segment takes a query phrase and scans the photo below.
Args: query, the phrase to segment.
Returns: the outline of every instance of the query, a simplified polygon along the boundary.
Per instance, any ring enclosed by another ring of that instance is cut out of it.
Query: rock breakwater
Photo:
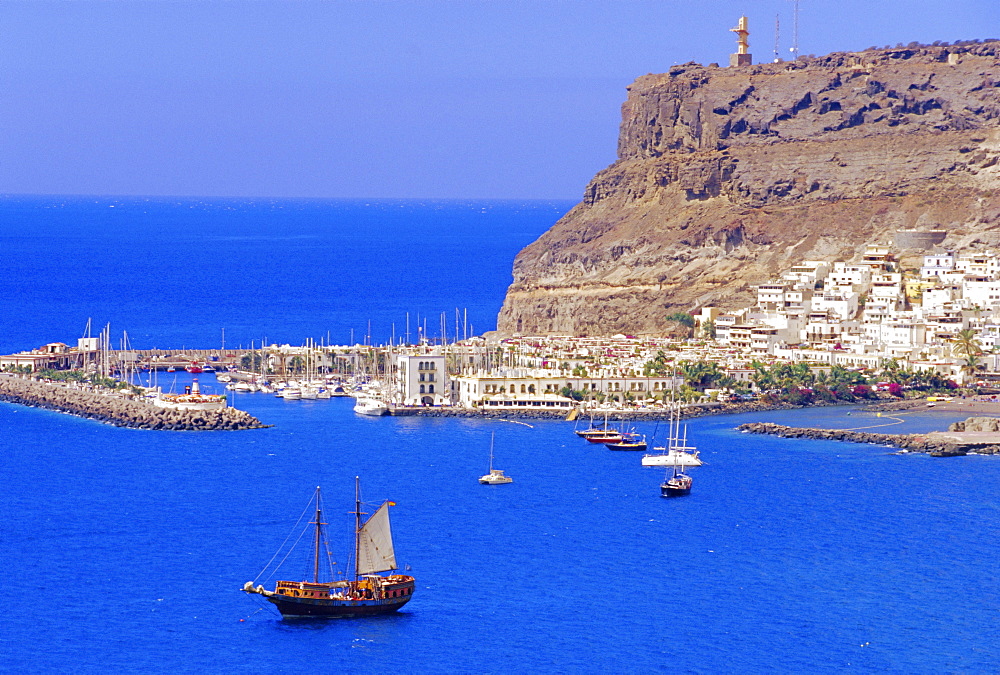
[[[8,376],[0,378],[0,401],[41,408],[92,419],[116,426],[153,430],[239,430],[265,428],[269,426],[244,411],[231,408],[214,411],[177,410],[155,407],[143,401],[126,399],[116,395],[34,380]]]
[[[879,445],[895,447],[907,452],[927,453],[932,456],[959,456],[972,453],[981,454],[1000,454],[1000,433],[976,433],[934,432],[926,434],[890,434],[834,429],[800,428],[762,422],[739,425],[736,430],[749,433],[773,435],[785,438],[799,438],[817,440],[829,440]]]

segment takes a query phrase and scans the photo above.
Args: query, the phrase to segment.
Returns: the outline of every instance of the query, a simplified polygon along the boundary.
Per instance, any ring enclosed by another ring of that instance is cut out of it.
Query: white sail
[[[358,536],[357,573],[363,575],[397,569],[391,535],[388,509],[390,502],[383,503],[361,528]]]

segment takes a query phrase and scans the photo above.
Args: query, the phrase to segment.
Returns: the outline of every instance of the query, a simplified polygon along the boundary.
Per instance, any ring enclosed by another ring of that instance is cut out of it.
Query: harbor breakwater
[[[960,456],[972,453],[981,454],[1000,454],[1000,433],[996,432],[996,418],[969,418],[969,420],[951,425],[948,432],[933,432],[925,434],[890,434],[834,429],[799,428],[764,422],[749,423],[738,426],[736,430],[748,433],[773,435],[785,438],[797,438],[815,440],[828,440],[870,444],[895,447],[907,452],[927,453],[932,456]],[[984,420],[992,420],[994,431],[977,431],[990,425]]]
[[[7,376],[0,378],[0,401],[41,408],[74,415],[117,426],[150,430],[206,431],[213,430],[241,430],[270,427],[244,411],[233,408],[225,408],[215,411],[181,410],[157,407],[143,401],[126,399],[118,395],[28,379]]]

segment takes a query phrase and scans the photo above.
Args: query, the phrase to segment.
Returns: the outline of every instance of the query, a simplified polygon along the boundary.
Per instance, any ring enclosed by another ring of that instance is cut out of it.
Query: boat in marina
[[[622,451],[645,451],[648,445],[645,435],[630,431],[623,434],[620,440],[616,442],[606,443],[606,447],[611,450]]]
[[[593,422],[593,416],[590,417],[590,427],[582,430],[576,429],[573,432],[580,437],[588,440],[592,437],[599,437],[605,435],[609,432],[608,420],[606,415],[603,427],[595,426]]]
[[[609,443],[617,443],[621,441],[623,436],[622,432],[609,426],[607,414],[606,413],[603,427],[594,426],[592,417],[590,428],[583,430],[575,430],[575,434],[592,443],[606,444]]]
[[[388,406],[382,400],[369,396],[362,396],[357,398],[353,409],[355,413],[370,416],[382,416],[388,414]]]
[[[304,581],[277,580],[273,590],[266,589],[263,584],[254,585],[257,580],[247,582],[241,589],[248,594],[258,594],[275,605],[283,618],[343,618],[373,616],[397,611],[411,599],[415,589],[415,577],[403,574],[381,575],[397,569],[389,519],[389,507],[395,503],[385,500],[364,523],[359,481],[356,476],[354,544],[354,571],[351,579],[336,573],[330,552],[323,520],[320,487],[316,488],[310,507],[314,506],[314,519],[306,527],[313,526],[310,537],[288,537],[291,541],[309,540],[312,546],[312,580]],[[276,554],[273,559],[283,561],[288,558],[287,552],[283,557]],[[257,578],[268,571],[266,567]],[[268,577],[276,576],[276,569]]]
[[[679,410],[675,409],[671,416],[667,442],[666,446],[654,447],[655,452],[643,456],[641,462],[642,466],[671,466],[686,467],[699,466],[703,464],[699,457],[699,452],[695,447],[687,445],[687,429],[686,425],[681,426]]]
[[[688,444],[686,425],[681,425],[679,408],[675,407],[671,416],[666,447],[655,448],[661,453],[643,456],[642,466],[668,466],[667,472],[661,487],[661,497],[675,497],[689,494],[692,486],[692,478],[684,471],[685,467],[702,465],[695,447]]]
[[[493,461],[494,455],[493,451],[494,443],[494,435],[491,434],[489,473],[478,478],[480,484],[487,484],[491,485],[508,484],[513,482],[513,478],[509,476],[505,475],[504,471],[493,467]]]
[[[692,483],[692,478],[681,469],[675,465],[672,469],[672,475],[670,471],[661,486],[661,497],[673,497],[682,496],[690,494]]]
[[[156,407],[180,410],[219,411],[227,407],[227,400],[225,396],[220,395],[202,394],[198,380],[194,379],[191,385],[184,394],[164,393],[156,392],[155,396],[150,398],[150,402]]]

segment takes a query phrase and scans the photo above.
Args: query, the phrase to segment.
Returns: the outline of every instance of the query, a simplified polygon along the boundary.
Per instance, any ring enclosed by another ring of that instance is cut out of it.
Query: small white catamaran
[[[513,478],[504,474],[503,470],[493,468],[493,461],[494,453],[493,453],[495,433],[491,434],[490,455],[490,462],[489,473],[478,478],[480,484],[484,484],[495,485],[513,483]]]

